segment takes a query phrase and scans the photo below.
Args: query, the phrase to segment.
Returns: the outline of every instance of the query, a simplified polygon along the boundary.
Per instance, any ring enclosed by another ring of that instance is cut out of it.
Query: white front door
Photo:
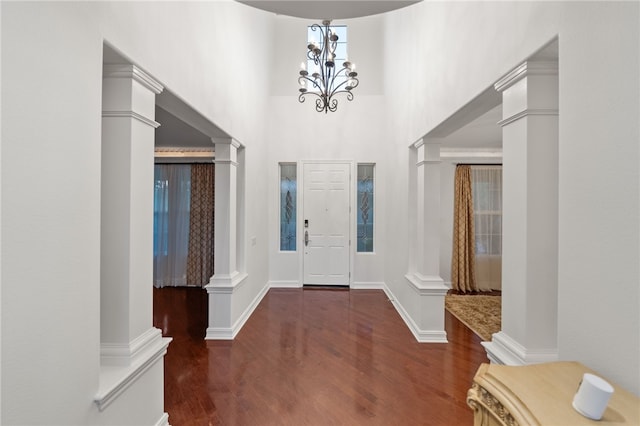
[[[303,197],[303,245],[304,249],[303,272],[303,283],[319,285],[349,285],[350,248],[350,165],[339,163],[309,163],[303,165],[304,192]]]

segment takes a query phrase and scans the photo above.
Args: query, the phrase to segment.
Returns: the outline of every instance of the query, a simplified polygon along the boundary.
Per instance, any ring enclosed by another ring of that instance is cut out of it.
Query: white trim
[[[233,340],[239,332],[253,312],[265,295],[269,289],[269,283],[267,283],[253,300],[250,304],[230,328],[224,327],[207,327],[205,340]],[[211,291],[212,294],[214,291]]]
[[[499,126],[503,127],[516,121],[522,118],[529,116],[559,116],[559,109],[526,109],[502,120],[497,123]]]
[[[415,142],[409,145],[409,148],[413,148],[417,149],[420,147],[425,144],[424,139],[425,138],[420,138]]]
[[[168,413],[164,412],[161,417],[155,424],[155,426],[170,426]]]
[[[173,338],[163,338],[161,337],[148,342],[138,355],[134,358],[129,366],[101,366],[99,382],[99,389],[94,399],[100,411],[102,411],[130,386],[134,383],[150,368],[157,362],[162,360],[167,351],[167,347]]]
[[[497,159],[502,160],[503,155],[502,148],[486,149],[476,149],[454,148],[449,148],[447,149],[442,149],[440,154],[442,159],[449,158],[447,159],[462,158],[486,158]]]
[[[485,349],[489,358],[492,363],[508,365],[523,365],[540,363],[557,361],[559,359],[557,350],[529,350],[510,337],[505,332],[501,331],[492,335],[492,340],[488,342],[481,342]]]
[[[134,80],[141,84],[155,94],[161,93],[165,88],[156,80],[144,71],[136,66],[129,64],[109,64],[103,66],[103,78],[129,78]]]
[[[412,289],[421,295],[439,295],[443,296],[447,294],[448,288],[444,284],[444,282],[442,278],[438,276],[425,276],[415,272],[413,275],[409,274],[405,274],[405,278],[411,285]]]
[[[204,286],[208,293],[219,293],[223,294],[228,293],[232,293],[243,285],[248,277],[246,272],[241,273],[235,270],[231,275],[215,274],[210,278],[210,283]]]
[[[211,141],[214,145],[219,144],[231,145],[232,146],[237,150],[242,149],[245,147],[242,143],[235,139],[230,137],[211,137]]]
[[[231,165],[237,167],[239,166],[239,163],[237,161],[229,160],[214,160],[216,159],[212,160],[212,163],[217,164]]]
[[[138,113],[134,111],[127,110],[125,111],[102,111],[102,117],[115,118],[125,118],[134,119],[139,121],[154,128],[154,129],[158,128],[161,124]]]
[[[495,91],[502,92],[524,78],[530,75],[558,75],[558,61],[527,61],[517,66],[494,84]]]
[[[302,286],[301,282],[298,280],[270,280],[268,283],[269,288],[301,288]]]
[[[162,337],[161,330],[152,327],[128,343],[102,343],[100,349],[101,361],[101,365],[108,366],[127,366],[135,363],[136,358],[141,355],[146,348],[152,346],[156,341]]]
[[[442,163],[442,160],[440,159],[438,160],[422,160],[417,162],[416,165],[418,167],[428,164],[438,164]]]
[[[378,289],[382,289],[384,290],[386,286],[384,282],[357,282],[355,281],[351,283],[350,289],[357,290]]]
[[[398,301],[386,284],[383,289],[389,300],[393,305],[418,342],[423,343],[448,343],[446,332],[438,330],[421,330],[401,304]],[[444,314],[444,308],[443,310],[443,316]]]

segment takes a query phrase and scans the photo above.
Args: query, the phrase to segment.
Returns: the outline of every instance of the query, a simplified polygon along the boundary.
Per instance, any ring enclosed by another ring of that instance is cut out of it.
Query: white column
[[[162,339],[160,331],[152,326],[153,242],[153,189],[154,175],[153,162],[155,129],[159,124],[155,122],[155,95],[161,92],[163,87],[151,77],[133,65],[105,65],[103,83],[101,201],[101,365],[126,366],[134,364],[140,356],[147,357],[151,350],[155,356],[164,351],[170,339]]]
[[[444,298],[448,290],[440,276],[439,266],[440,262],[440,175],[441,171],[440,146],[436,141],[419,140],[413,147],[417,150],[416,177],[416,221],[415,228],[417,237],[415,241],[415,271],[409,273],[406,277],[419,297],[418,318],[417,324],[418,330],[414,332],[421,342],[447,342],[444,326]]]
[[[557,360],[558,221],[558,62],[525,62],[494,85],[503,96],[503,120],[499,123],[503,128],[503,240],[502,271],[502,331],[493,336],[492,342],[485,344],[489,357],[493,362],[516,365]]]
[[[215,206],[214,233],[215,237],[214,244],[214,274],[211,280],[211,285],[225,285],[230,284],[233,278],[238,274],[236,260],[237,217],[236,213],[237,203],[237,143],[230,139],[215,139]]]
[[[207,330],[206,339],[220,339],[225,340],[232,339],[240,328],[232,316],[233,312],[234,294],[248,275],[238,271],[237,259],[238,215],[237,209],[238,171],[237,152],[241,144],[230,138],[216,138],[212,140],[215,145],[215,177],[214,274],[206,287],[209,297],[209,326]]]

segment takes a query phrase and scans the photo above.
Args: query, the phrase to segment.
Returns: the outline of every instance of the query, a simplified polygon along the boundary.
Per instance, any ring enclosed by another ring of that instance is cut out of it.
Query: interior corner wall
[[[356,63],[361,83],[354,91],[354,101],[348,101],[344,95],[338,95],[338,110],[333,113],[320,113],[315,110],[315,99],[309,95],[303,104],[298,101],[298,75],[300,62],[306,57],[307,27],[318,21],[280,16],[277,18],[276,35],[279,44],[277,61],[271,87],[268,139],[268,190],[269,266],[270,280],[273,286],[302,286],[301,227],[298,223],[298,252],[280,252],[279,247],[279,162],[330,161],[345,160],[354,162],[375,163],[376,180],[375,185],[374,253],[355,253],[352,274],[352,283],[364,285],[383,285],[383,261],[386,246],[384,225],[388,212],[376,201],[384,199],[387,195],[385,176],[392,172],[386,157],[390,146],[385,139],[386,120],[384,113],[383,81],[379,61],[379,51],[369,46],[382,44],[381,26],[383,17],[377,16],[332,22],[337,25],[346,24],[348,28],[348,58]],[[298,221],[302,220],[301,197],[298,197]],[[355,176],[350,187],[355,191]]]
[[[638,142],[639,8],[638,2],[423,2],[386,14],[384,23],[385,51],[394,53],[386,59],[384,72],[389,142],[395,145],[389,166],[397,171],[408,166],[408,145],[419,139],[553,39],[559,39],[559,102],[560,106],[559,195],[558,347],[560,358],[580,361],[635,393],[640,395],[640,318],[637,313],[640,307],[639,230],[640,223]],[[406,272],[409,225],[399,220],[387,234],[389,250],[385,259],[385,281],[403,304],[411,305],[411,294],[402,278]],[[387,209],[394,208],[399,217],[408,217],[407,173],[395,173],[387,177],[388,195],[384,201]],[[419,78],[397,79],[398,64]]]
[[[99,412],[93,400],[98,390],[100,369],[100,203],[102,48],[105,41],[246,147],[247,182],[246,237],[256,237],[256,246],[247,244],[247,279],[233,312],[242,311],[268,283],[267,233],[262,216],[249,213],[262,210],[266,204],[266,165],[265,120],[271,71],[269,65],[264,73],[254,73],[250,63],[271,64],[274,16],[234,1],[204,2],[3,2],[1,6],[2,72],[2,206],[2,269],[1,424],[110,424],[128,422],[154,423],[162,418],[162,369],[152,368],[103,412]],[[255,49],[255,40],[263,40],[264,49]],[[124,417],[118,407],[129,412]]]

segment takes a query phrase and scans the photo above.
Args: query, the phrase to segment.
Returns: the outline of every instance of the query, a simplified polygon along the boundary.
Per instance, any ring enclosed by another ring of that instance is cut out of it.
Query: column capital
[[[160,83],[144,71],[136,66],[129,64],[107,64],[103,66],[103,79],[110,78],[128,78],[136,81],[155,94],[158,94],[162,92],[164,88]]]
[[[214,164],[229,164],[238,167],[237,156],[237,148],[235,144],[231,143],[232,139],[230,138],[219,139],[217,138],[212,138],[212,141],[216,141],[215,144],[215,157]],[[224,142],[219,143],[220,140]]]
[[[494,84],[495,91],[502,92],[509,88],[519,81],[528,76],[537,75],[558,75],[558,61],[526,61],[521,64],[512,70]]]
[[[228,145],[232,146],[236,149],[239,149],[243,147],[243,146],[240,142],[233,138],[229,137],[212,137],[211,140],[214,145]]]
[[[417,149],[418,154],[417,163],[418,167],[422,166],[426,164],[441,164],[440,149],[440,143],[424,143],[427,141],[423,139],[423,142]]]

